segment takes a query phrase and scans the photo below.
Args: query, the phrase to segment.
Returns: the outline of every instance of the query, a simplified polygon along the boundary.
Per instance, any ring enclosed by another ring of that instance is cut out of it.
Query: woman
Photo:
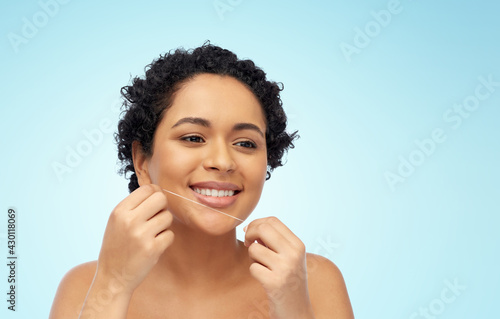
[[[145,79],[135,78],[132,85],[122,88],[127,111],[120,121],[116,137],[123,173],[131,173],[129,187],[131,194],[118,204],[110,215],[98,260],[77,266],[69,271],[61,281],[49,318],[246,318],[354,318],[342,275],[333,263],[322,257],[306,253],[304,244],[276,217],[254,220],[245,227],[245,242],[237,241],[235,228],[247,218],[258,203],[264,183],[274,168],[282,165],[282,155],[290,148],[296,135],[285,133],[286,121],[279,95],[281,88],[274,82],[267,81],[265,73],[248,60],[240,60],[230,51],[208,44],[191,51],[179,50],[161,57],[148,67]]]

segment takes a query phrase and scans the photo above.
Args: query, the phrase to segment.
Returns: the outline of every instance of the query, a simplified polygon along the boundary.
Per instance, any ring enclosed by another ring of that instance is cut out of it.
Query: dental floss
[[[194,203],[204,207],[220,213],[229,217],[233,218],[242,222],[244,222],[244,220],[238,218],[223,212],[195,201],[187,198],[175,193],[165,189],[161,189],[171,194],[179,197]]]

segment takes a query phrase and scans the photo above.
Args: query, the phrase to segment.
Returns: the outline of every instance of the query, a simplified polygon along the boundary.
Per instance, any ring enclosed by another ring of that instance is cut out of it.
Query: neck
[[[183,285],[187,285],[199,283],[231,283],[240,278],[248,268],[246,265],[248,258],[245,253],[246,250],[242,243],[236,239],[236,231],[235,229],[225,234],[217,236],[204,233],[198,230],[192,229],[174,221],[171,228],[175,235],[174,242],[165,251],[161,256],[155,268],[158,270],[158,274],[163,274]]]

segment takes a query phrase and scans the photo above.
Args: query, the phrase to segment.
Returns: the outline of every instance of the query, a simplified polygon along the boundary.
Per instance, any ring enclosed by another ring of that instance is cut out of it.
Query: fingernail
[[[243,229],[244,232],[246,232],[248,225],[246,225]]]

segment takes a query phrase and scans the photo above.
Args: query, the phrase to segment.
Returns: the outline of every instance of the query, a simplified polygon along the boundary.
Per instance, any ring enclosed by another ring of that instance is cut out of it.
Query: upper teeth
[[[234,195],[234,191],[232,190],[224,190],[208,189],[204,189],[194,188],[195,192],[206,196],[221,197],[228,196],[232,196]]]

